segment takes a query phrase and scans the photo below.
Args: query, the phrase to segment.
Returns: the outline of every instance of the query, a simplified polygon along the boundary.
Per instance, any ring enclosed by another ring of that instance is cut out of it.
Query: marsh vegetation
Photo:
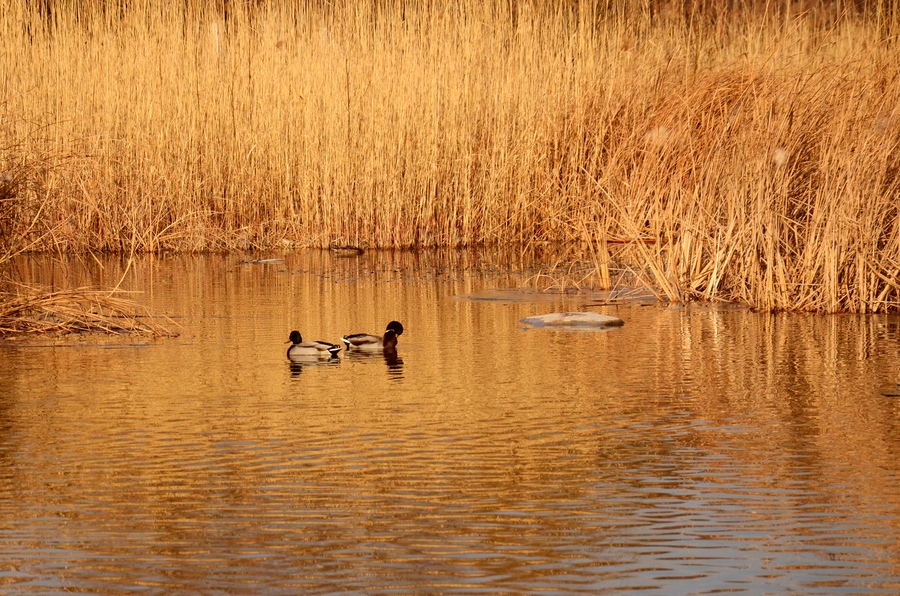
[[[339,245],[401,248],[503,244],[562,247],[592,264],[596,285],[614,284],[612,267],[625,265],[641,281],[671,300],[737,300],[765,310],[886,312],[900,307],[900,223],[897,218],[900,156],[900,2],[513,3],[497,1],[363,3],[143,1],[111,4],[87,0],[1,1],[0,32],[6,48],[0,57],[0,260],[22,250],[147,252],[282,248]]]

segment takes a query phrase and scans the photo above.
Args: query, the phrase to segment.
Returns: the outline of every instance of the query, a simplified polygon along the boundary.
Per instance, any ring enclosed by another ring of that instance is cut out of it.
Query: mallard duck
[[[380,336],[362,333],[347,335],[341,338],[348,351],[352,349],[369,351],[390,350],[395,350],[397,343],[397,337],[403,333],[403,325],[397,321],[391,321],[387,326],[384,336]]]
[[[287,358],[292,359],[307,357],[319,357],[324,358],[336,357],[337,353],[341,350],[341,346],[321,341],[311,341],[303,342],[300,332],[295,330],[290,333],[289,341],[292,345],[287,349]]]

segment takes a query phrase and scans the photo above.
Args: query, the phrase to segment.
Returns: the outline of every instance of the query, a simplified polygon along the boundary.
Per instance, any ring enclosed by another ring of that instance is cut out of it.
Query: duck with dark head
[[[287,351],[287,355],[288,359],[292,360],[316,358],[335,358],[341,349],[341,346],[321,341],[310,341],[304,342],[299,331],[294,330],[290,334],[288,342],[292,344]]]
[[[373,352],[382,351],[396,350],[398,336],[402,334],[404,330],[402,324],[397,321],[391,321],[387,326],[383,336],[361,333],[346,335],[340,339],[345,344],[347,351],[356,350]]]

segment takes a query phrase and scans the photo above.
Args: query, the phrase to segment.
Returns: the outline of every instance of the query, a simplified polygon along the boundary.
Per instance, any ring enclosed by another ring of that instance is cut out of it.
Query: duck
[[[397,321],[391,321],[387,326],[383,336],[360,333],[347,335],[341,338],[348,351],[352,349],[368,351],[396,350],[397,341],[397,337],[403,333],[403,325]]]
[[[290,334],[288,342],[292,344],[287,351],[287,357],[292,360],[298,358],[313,356],[323,358],[331,358],[336,357],[341,348],[341,346],[321,341],[311,341],[303,342],[302,337],[299,331],[294,330]]]

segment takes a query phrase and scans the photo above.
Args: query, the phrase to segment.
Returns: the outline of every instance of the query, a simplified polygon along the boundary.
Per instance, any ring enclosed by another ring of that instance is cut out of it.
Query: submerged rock
[[[616,327],[624,325],[624,321],[614,316],[590,312],[564,312],[532,316],[521,319],[522,323],[536,327],[554,326],[555,327],[590,327],[595,328]]]

